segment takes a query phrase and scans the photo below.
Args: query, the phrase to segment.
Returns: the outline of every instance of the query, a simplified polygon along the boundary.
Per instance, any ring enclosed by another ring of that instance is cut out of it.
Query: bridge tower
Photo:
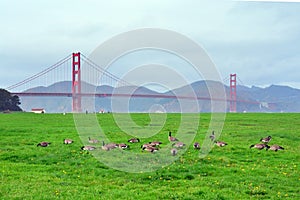
[[[237,110],[236,99],[237,101],[236,90],[236,74],[230,74],[230,112],[236,112]]]
[[[72,111],[75,112],[80,112],[82,111],[81,106],[81,73],[80,69],[81,65],[80,58],[80,52],[76,53],[73,53],[72,56]]]

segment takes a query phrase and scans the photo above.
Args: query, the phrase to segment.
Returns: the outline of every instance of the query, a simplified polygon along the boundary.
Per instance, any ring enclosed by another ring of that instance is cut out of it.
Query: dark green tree
[[[11,95],[11,93],[4,89],[0,89],[0,109],[1,113],[3,111],[9,110],[10,111],[21,111],[23,110],[19,107],[20,103],[21,105],[19,97],[16,95]]]

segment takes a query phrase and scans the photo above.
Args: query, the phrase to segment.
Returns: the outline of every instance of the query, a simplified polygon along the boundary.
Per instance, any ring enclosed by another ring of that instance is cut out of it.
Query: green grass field
[[[235,114],[227,114],[223,131],[219,139],[226,141],[228,145],[222,148],[215,146],[211,152],[203,159],[199,159],[199,153],[190,146],[184,154],[171,164],[153,172],[141,173],[131,173],[115,170],[98,161],[89,153],[80,149],[82,144],[76,130],[72,114],[47,114],[13,113],[11,114],[0,114],[0,199],[282,199],[300,199],[300,175],[299,171],[300,151],[300,114],[257,114],[253,113]],[[102,114],[97,116],[101,125],[112,140],[118,142],[127,141],[130,137],[118,129],[111,114]],[[180,121],[180,114],[168,114],[167,122],[159,134],[152,137],[154,139],[163,141],[162,149],[166,144],[168,130],[172,130],[176,133],[176,126]],[[252,144],[259,143],[259,139],[269,135],[273,137],[270,143],[282,145],[286,150],[275,152],[248,148]],[[200,125],[195,140],[202,143],[209,123],[210,114],[201,114]],[[145,114],[131,114],[136,123],[143,126],[149,124],[149,116]],[[148,140],[143,138],[141,143],[132,144],[130,150],[141,154],[140,145]],[[42,141],[50,141],[51,145],[45,148],[35,146]],[[70,145],[63,145],[63,138],[71,138],[76,141]]]

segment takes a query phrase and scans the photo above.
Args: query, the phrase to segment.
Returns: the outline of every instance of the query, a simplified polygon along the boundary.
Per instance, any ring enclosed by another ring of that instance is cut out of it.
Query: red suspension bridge
[[[237,102],[260,105],[260,102],[255,101],[237,100],[237,78],[236,74],[230,74],[229,85],[229,97],[222,98],[200,97],[184,96],[160,94],[128,94],[124,93],[120,94],[115,94],[104,92],[103,93],[95,92],[91,93],[82,91],[82,62],[86,68],[88,66],[102,74],[100,82],[102,84],[113,85],[117,83],[119,87],[132,85],[100,67],[94,62],[79,52],[71,54],[44,70],[26,79],[8,87],[7,90],[11,91],[12,94],[22,97],[34,97],[38,96],[45,97],[72,97],[72,112],[82,112],[82,98],[87,96],[104,97],[118,96],[123,97],[155,98],[187,99],[195,100],[220,101],[227,101],[229,104],[229,112],[237,112]],[[72,75],[71,90],[52,92],[54,91],[49,92],[43,87],[39,87],[37,93],[37,89],[33,91],[29,88],[39,85],[48,85],[57,83],[57,82],[69,80],[70,74]],[[42,79],[44,83],[40,83]]]

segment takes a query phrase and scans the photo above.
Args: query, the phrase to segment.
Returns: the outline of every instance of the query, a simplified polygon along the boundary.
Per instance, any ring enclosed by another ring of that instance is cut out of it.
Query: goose
[[[194,146],[194,149],[200,149],[200,144],[197,142],[195,142],[193,146]]]
[[[45,147],[46,147],[50,145],[52,143],[48,142],[41,142],[37,144],[37,148],[38,146]]]
[[[171,151],[170,151],[172,156],[175,156],[178,152],[179,151],[175,148],[172,148]]]
[[[89,138],[88,142],[91,143],[99,143],[99,140],[95,139],[91,139],[89,136],[88,140]]]
[[[101,148],[106,151],[108,151],[117,147],[118,147],[118,145],[114,143],[105,144],[103,140],[102,143],[102,147]]]
[[[127,141],[131,143],[136,143],[140,142],[139,138],[132,138]]]
[[[155,147],[147,146],[149,147],[143,147],[142,149],[143,151],[147,151],[152,153],[157,151],[159,149]]]
[[[157,146],[153,144],[150,143],[152,142],[141,145],[141,148],[153,147]]]
[[[266,150],[270,150],[269,149],[274,151],[283,150],[285,149],[281,146],[274,144],[276,145],[268,146],[267,145]]]
[[[118,144],[114,143],[105,144],[111,148],[112,149],[119,147],[118,146]]]
[[[120,143],[119,145],[118,143],[118,147],[121,149],[125,149],[129,147],[128,145],[124,143]]]
[[[272,138],[273,137],[269,136],[265,138],[261,138],[260,141],[264,143],[269,143]]]
[[[171,145],[177,148],[182,148],[186,145],[182,142],[176,142],[178,143],[174,143]]]
[[[104,142],[102,148],[101,146],[102,150],[108,151],[112,148],[110,148],[106,145],[104,145]]]
[[[212,133],[209,137],[211,140],[212,141],[216,140],[215,139],[215,135],[213,130]]]
[[[169,132],[169,137],[168,138],[170,142],[178,141],[178,139],[170,135],[172,134],[170,130]]]
[[[158,146],[163,143],[159,141],[152,141],[154,142],[149,142],[149,144],[154,146]]]
[[[267,149],[269,146],[265,144],[254,144],[249,147],[251,148],[255,148],[261,150],[265,148]]]
[[[93,146],[83,146],[82,145],[81,150],[85,150],[89,151],[94,150],[97,148]]]
[[[219,141],[215,141],[215,144],[220,147],[223,147],[227,145],[227,143],[225,142]]]
[[[64,144],[69,144],[73,143],[73,140],[69,139],[64,139]]]

